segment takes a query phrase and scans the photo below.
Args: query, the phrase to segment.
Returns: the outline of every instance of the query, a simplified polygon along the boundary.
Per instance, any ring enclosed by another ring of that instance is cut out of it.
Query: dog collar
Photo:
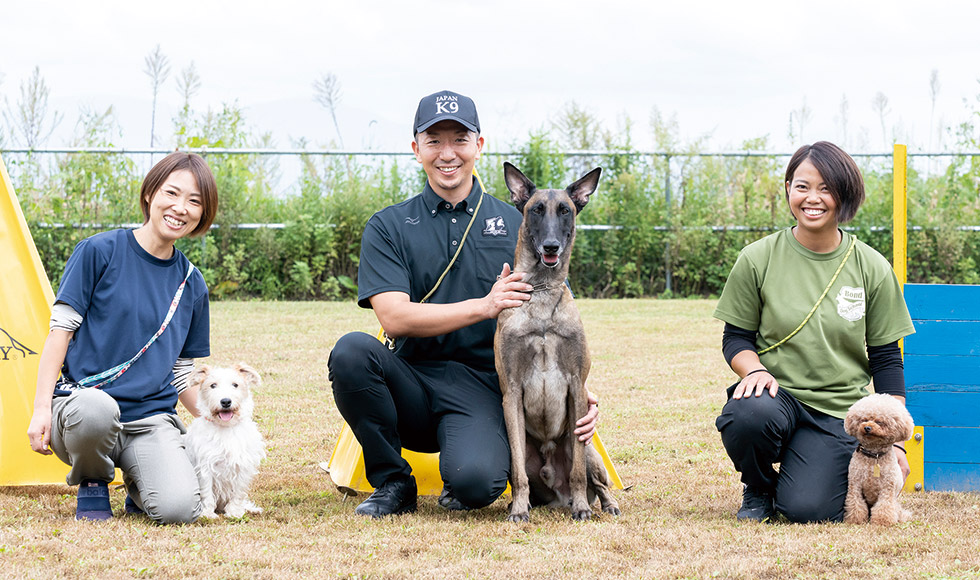
[[[872,452],[867,450],[863,446],[859,445],[857,450],[863,455],[870,458],[878,459],[884,456],[888,451],[876,452]]]

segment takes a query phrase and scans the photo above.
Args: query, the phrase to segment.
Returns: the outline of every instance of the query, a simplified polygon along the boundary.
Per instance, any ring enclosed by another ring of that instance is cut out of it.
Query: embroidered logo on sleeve
[[[416,226],[414,225],[419,225],[420,221],[420,217],[406,217],[405,219],[405,223],[411,225]]]
[[[856,288],[843,286],[836,297],[837,307],[838,314],[845,320],[853,322],[859,320],[864,317],[866,308],[865,291],[863,288]]]
[[[485,225],[482,234],[485,236],[500,236],[507,235],[507,231],[505,223],[501,215],[485,219]]]

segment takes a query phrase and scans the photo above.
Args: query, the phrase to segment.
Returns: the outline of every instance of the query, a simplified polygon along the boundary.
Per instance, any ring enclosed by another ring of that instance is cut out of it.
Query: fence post
[[[665,195],[666,211],[668,230],[665,248],[665,292],[672,294],[672,274],[670,244],[670,235],[672,235],[671,210],[670,167],[671,157],[669,153],[664,155],[666,168],[665,175]]]

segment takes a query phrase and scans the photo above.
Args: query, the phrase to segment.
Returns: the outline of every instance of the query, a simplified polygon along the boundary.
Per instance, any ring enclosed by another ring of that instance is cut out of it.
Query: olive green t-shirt
[[[888,344],[915,332],[898,282],[887,260],[876,251],[859,240],[853,252],[816,312],[801,330],[787,342],[760,356],[762,362],[784,388],[806,406],[842,419],[852,403],[869,393],[865,390],[871,380],[866,347]],[[788,336],[805,318],[827,286],[848,250],[853,236],[843,231],[841,244],[831,253],[816,253],[802,246],[788,228],[750,244],[742,250],[730,274],[714,314],[716,318],[744,329],[757,331],[756,350],[760,351]]]

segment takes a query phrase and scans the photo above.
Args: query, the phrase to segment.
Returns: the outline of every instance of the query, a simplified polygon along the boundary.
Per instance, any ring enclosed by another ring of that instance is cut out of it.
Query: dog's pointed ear
[[[258,387],[261,383],[261,378],[259,374],[255,369],[248,365],[243,363],[238,363],[231,368],[245,378],[250,387]]]
[[[511,200],[515,207],[522,213],[525,205],[535,192],[536,186],[515,166],[508,162],[504,162],[504,173],[506,186],[511,193]]]
[[[588,202],[591,195],[596,191],[601,173],[601,167],[597,167],[565,189],[575,205],[577,212],[581,212]]]
[[[199,388],[211,371],[211,367],[208,365],[203,365],[194,369],[188,378],[188,387],[192,387]]]

